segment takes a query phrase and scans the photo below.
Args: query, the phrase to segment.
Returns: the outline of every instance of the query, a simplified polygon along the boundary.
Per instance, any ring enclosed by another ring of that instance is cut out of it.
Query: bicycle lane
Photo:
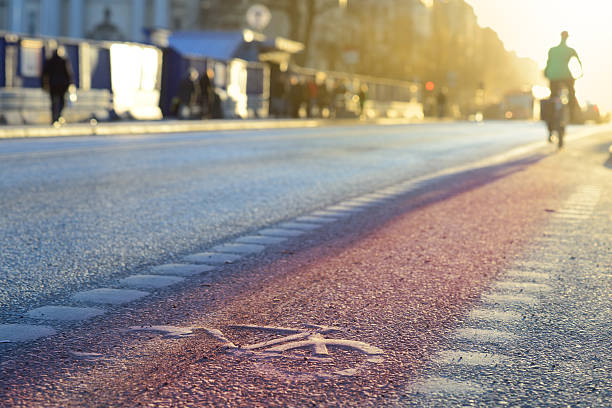
[[[220,279],[202,279],[178,294],[126,309],[121,315],[95,321],[92,325],[41,342],[3,363],[3,400],[17,404],[53,406],[146,405],[166,406],[197,405],[379,405],[392,404],[421,373],[491,283],[519,257],[550,220],[552,212],[585,182],[586,175],[576,172],[569,153],[506,164],[428,182],[410,194],[330,226],[299,241],[293,241],[253,261],[228,266]]]

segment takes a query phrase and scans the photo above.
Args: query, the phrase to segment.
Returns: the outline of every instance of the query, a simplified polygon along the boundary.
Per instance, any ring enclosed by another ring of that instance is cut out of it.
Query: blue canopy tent
[[[292,52],[299,51],[304,47],[299,43],[284,39],[268,39],[262,34],[250,30],[230,31],[182,31],[172,32],[165,30],[157,30],[150,33],[150,41],[164,49],[164,60],[162,72],[162,94],[160,104],[165,116],[171,113],[172,99],[176,96],[181,81],[186,78],[190,69],[194,68],[201,74],[211,67],[215,72],[215,87],[226,96],[226,100],[235,104],[248,104],[250,107],[237,108],[230,106],[229,116],[245,116],[245,110],[250,109],[258,117],[263,112],[262,103],[266,104],[269,97],[269,65],[282,54],[288,62]],[[290,51],[278,47],[277,44],[281,46],[291,44]]]

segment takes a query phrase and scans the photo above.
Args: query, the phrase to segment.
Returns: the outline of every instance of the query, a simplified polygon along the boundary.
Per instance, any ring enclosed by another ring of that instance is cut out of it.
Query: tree
[[[311,44],[312,31],[317,17],[333,9],[340,7],[339,0],[308,0],[297,2],[290,0],[263,0],[260,2],[273,10],[279,11],[283,13],[287,16],[289,23],[289,38],[304,43],[304,52],[298,56],[298,62],[302,64],[307,60]]]

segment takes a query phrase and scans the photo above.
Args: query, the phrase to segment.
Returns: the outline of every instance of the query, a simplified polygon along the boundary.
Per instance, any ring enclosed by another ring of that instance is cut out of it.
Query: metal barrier
[[[16,125],[20,124],[49,123],[50,119],[49,97],[41,88],[41,78],[45,60],[60,46],[64,48],[72,70],[77,99],[65,109],[63,115],[69,122],[82,121],[92,118],[103,120],[108,119],[113,111],[116,115],[139,119],[153,119],[160,118],[159,102],[161,53],[157,48],[140,44],[88,41],[78,39],[23,36],[0,31],[0,118],[6,123]]]

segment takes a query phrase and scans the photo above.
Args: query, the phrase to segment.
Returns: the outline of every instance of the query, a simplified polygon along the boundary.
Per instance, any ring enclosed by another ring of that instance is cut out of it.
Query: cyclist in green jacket
[[[569,64],[572,58],[576,58],[582,68],[582,63],[576,51],[567,45],[567,40],[569,36],[568,31],[563,31],[561,34],[562,39],[559,45],[550,49],[548,55],[547,65],[545,71],[545,76],[550,82],[551,97],[557,96],[563,87],[567,87],[569,94],[569,100],[570,110],[572,118],[575,116],[575,112],[578,105],[575,93],[575,80],[569,68]]]

